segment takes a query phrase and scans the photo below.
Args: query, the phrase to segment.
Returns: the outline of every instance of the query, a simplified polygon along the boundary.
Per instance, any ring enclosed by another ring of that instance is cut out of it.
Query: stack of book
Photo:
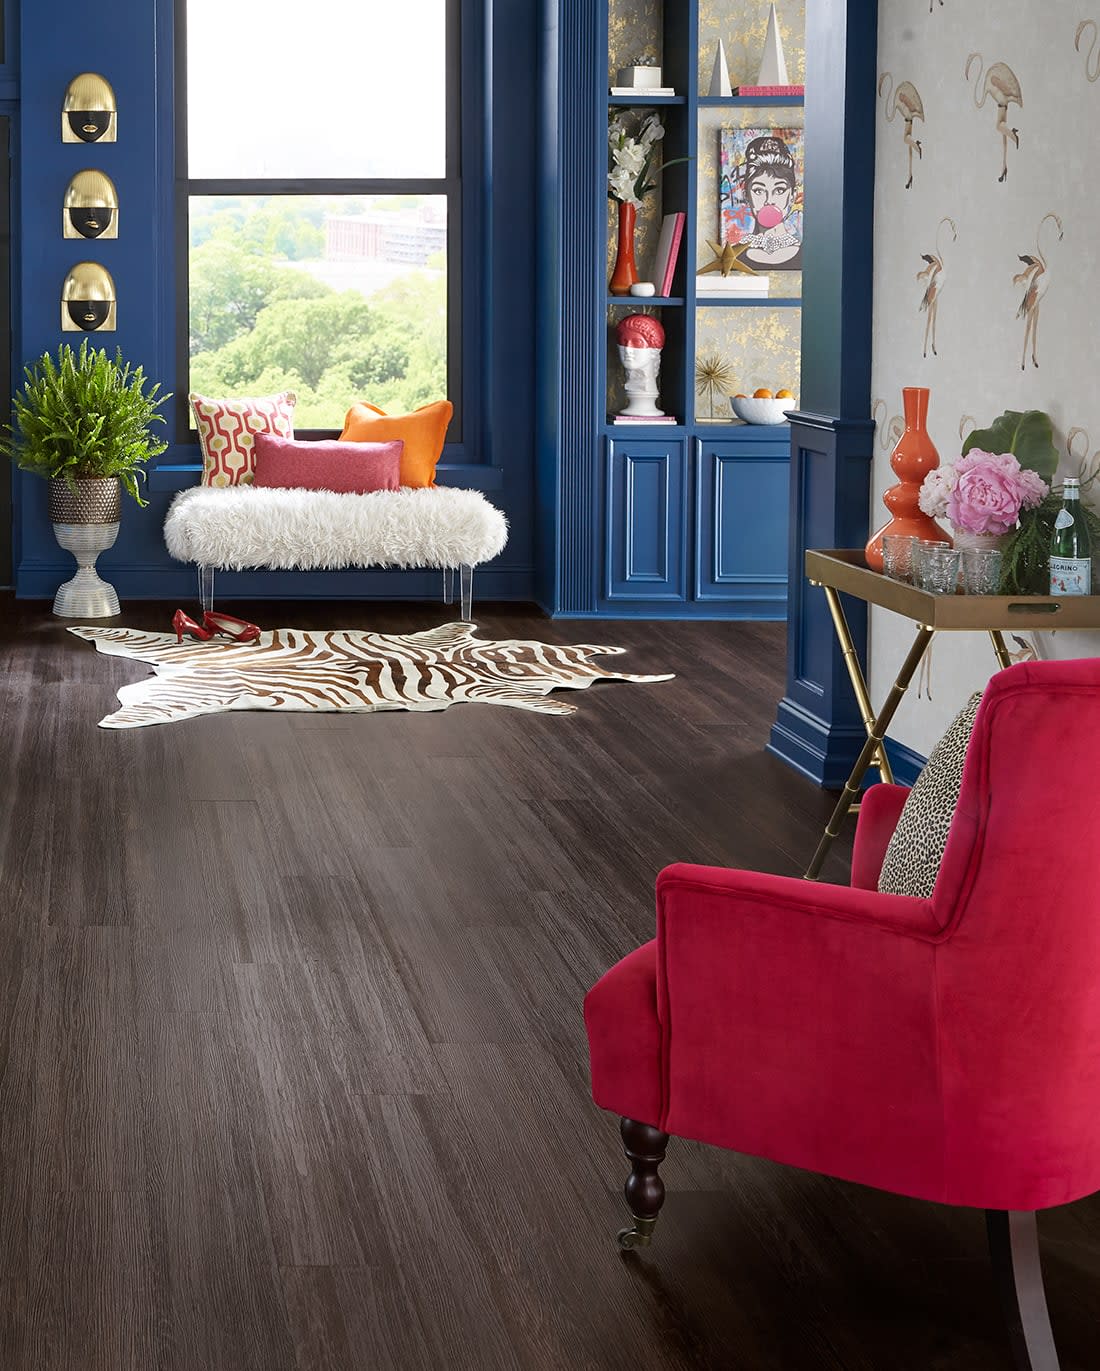
[[[804,86],[800,84],[771,84],[769,85],[739,85],[736,89],[736,94],[741,98],[764,97],[770,98],[779,97],[804,97]]]
[[[718,298],[741,299],[764,298],[769,297],[770,279],[767,275],[750,275],[739,272],[733,272],[724,277],[719,274],[709,274],[697,277],[696,288],[696,298]]]
[[[674,425],[678,422],[675,416],[664,414],[651,416],[646,415],[618,414],[613,417],[612,422],[617,425],[627,425],[634,424],[645,425],[668,424]]]

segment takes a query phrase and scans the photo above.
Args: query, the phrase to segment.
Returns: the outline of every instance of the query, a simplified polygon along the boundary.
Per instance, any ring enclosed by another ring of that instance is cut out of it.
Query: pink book
[[[670,295],[674,273],[677,262],[686,216],[683,212],[664,215],[656,253],[655,280],[658,296],[666,297]]]
[[[804,85],[775,85],[757,86],[739,85],[737,89],[737,94],[742,97],[765,97],[804,96]]]

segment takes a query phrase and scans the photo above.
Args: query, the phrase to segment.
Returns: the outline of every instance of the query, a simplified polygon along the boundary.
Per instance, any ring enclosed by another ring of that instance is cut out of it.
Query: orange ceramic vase
[[[618,202],[617,256],[609,284],[610,293],[616,295],[630,295],[630,286],[638,281],[635,254],[636,207],[628,202]]]
[[[882,500],[893,517],[875,532],[865,548],[866,563],[872,570],[881,572],[883,568],[882,538],[886,534],[909,535],[951,543],[952,539],[936,522],[919,509],[919,490],[926,474],[939,466],[939,456],[926,428],[929,389],[920,387],[903,388],[905,430],[895,446],[889,463],[900,481],[885,492]]]

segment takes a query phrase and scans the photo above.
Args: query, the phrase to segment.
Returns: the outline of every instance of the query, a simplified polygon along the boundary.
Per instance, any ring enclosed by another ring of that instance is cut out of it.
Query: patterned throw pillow
[[[194,414],[203,460],[203,485],[221,487],[252,483],[254,472],[254,440],[257,433],[267,433],[286,438],[293,438],[293,413],[297,398],[294,392],[287,391],[273,396],[213,399],[192,392],[188,397]]]
[[[915,782],[903,808],[885,856],[878,884],[878,892],[928,898],[932,894],[958,800],[966,752],[982,695],[976,691],[958,714],[934,749]]]

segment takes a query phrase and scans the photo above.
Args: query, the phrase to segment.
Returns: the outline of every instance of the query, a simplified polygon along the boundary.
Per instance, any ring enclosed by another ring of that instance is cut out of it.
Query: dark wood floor
[[[615,959],[653,933],[652,878],[672,858],[798,873],[829,805],[828,798],[761,751],[783,676],[778,626],[551,623],[515,609],[478,607],[486,633],[626,645],[626,669],[678,672],[670,684],[595,686],[572,719],[473,705],[434,715],[298,716],[237,713],[123,733],[94,727],[141,665],[95,655],[42,609],[0,603],[0,737],[7,779],[0,797],[0,1362],[5,1371],[382,1371],[397,1368],[835,1371],[1000,1371],[1008,1362],[979,1217],[677,1142],[664,1169],[670,1193],[650,1252],[620,1257],[614,1246],[624,1169],[616,1123],[589,1103],[580,1003],[585,989]],[[1041,1225],[1055,1328],[1067,1371],[1100,1365],[1100,1202],[1044,1215]],[[437,608],[257,606],[266,623],[410,630],[440,622]],[[165,607],[133,606],[125,623],[167,627]],[[825,874],[844,878],[842,853]]]

